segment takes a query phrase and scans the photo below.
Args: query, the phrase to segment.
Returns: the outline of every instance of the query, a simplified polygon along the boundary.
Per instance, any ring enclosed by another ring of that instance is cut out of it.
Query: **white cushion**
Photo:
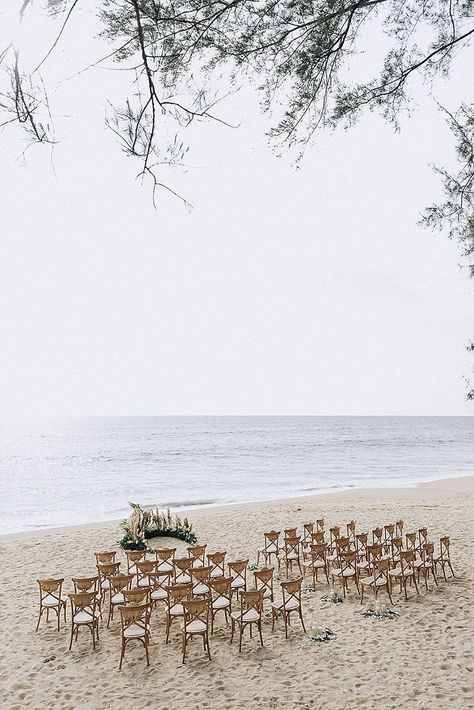
[[[150,586],[150,583],[148,578],[142,578],[138,583],[138,587],[146,587]]]
[[[159,562],[157,566],[157,570],[161,572],[165,571],[167,572],[171,572],[173,568],[171,563],[170,565],[170,563],[166,561],[161,561],[163,562]]]
[[[46,607],[53,607],[58,606],[67,602],[67,597],[65,596],[61,596],[60,600],[56,597],[50,594],[47,594],[42,601],[42,605]]]
[[[125,602],[125,598],[123,594],[124,593],[117,593],[112,596],[111,601],[114,604],[118,604],[123,603]]]
[[[213,599],[212,605],[214,609],[217,609],[226,608],[230,606],[230,600],[224,597],[219,597],[214,600]]]
[[[259,620],[260,616],[254,609],[250,609],[241,616],[241,612],[232,612],[230,616],[236,620],[241,620],[244,622],[248,622],[255,621]]]
[[[298,600],[294,598],[288,599],[285,605],[285,609],[286,611],[290,611],[294,609],[297,609],[299,606]],[[278,610],[282,610],[283,608],[283,600],[281,599],[270,605],[274,608]]]
[[[159,589],[154,591],[151,594],[151,599],[156,600],[161,600],[167,598],[167,592],[164,590]]]
[[[73,618],[74,623],[79,624],[90,624],[94,619],[99,617],[96,613],[93,617],[92,613],[86,611],[82,611],[76,613]]]
[[[189,583],[191,580],[190,576],[185,573],[180,573],[176,578],[175,582],[178,584]]]
[[[197,633],[201,633],[206,630],[206,624],[202,620],[196,619],[186,625],[185,629],[186,633],[191,633],[189,634]]]
[[[193,589],[193,594],[196,595],[200,595],[207,594],[209,591],[209,587],[206,585],[202,583],[196,585]]]
[[[237,578],[231,581],[231,588],[234,589],[245,587],[245,582],[243,579]]]
[[[184,613],[184,608],[182,604],[177,603],[172,606],[168,607],[168,611],[171,616],[176,616],[183,615]]]
[[[124,636],[127,638],[131,638],[144,637],[146,633],[144,629],[137,624],[132,624],[124,630]]]
[[[210,576],[212,578],[220,577],[224,576],[222,569],[221,569],[217,567],[211,571]]]

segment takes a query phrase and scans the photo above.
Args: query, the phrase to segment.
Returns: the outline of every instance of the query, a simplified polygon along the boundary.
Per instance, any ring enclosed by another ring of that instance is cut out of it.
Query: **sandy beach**
[[[108,631],[102,622],[98,648],[94,653],[87,630],[68,652],[70,618],[58,634],[52,621],[34,633],[38,610],[37,578],[65,577],[65,592],[71,591],[71,577],[95,574],[94,550],[117,549],[120,532],[117,522],[19,534],[0,538],[2,577],[0,676],[2,685],[2,706],[9,710],[29,708],[183,708],[200,709],[273,708],[323,708],[331,710],[414,708],[464,710],[474,707],[473,645],[474,623],[471,604],[474,587],[474,476],[425,484],[412,488],[359,490],[269,502],[205,508],[189,513],[200,543],[207,543],[209,551],[226,549],[229,560],[248,556],[253,564],[265,531],[303,524],[324,516],[327,527],[356,519],[359,532],[403,518],[406,532],[427,525],[430,539],[438,546],[440,534],[450,535],[452,560],[457,579],[441,580],[437,589],[431,580],[429,593],[421,585],[420,596],[405,601],[395,590],[394,601],[401,614],[397,620],[364,619],[360,613],[372,602],[362,604],[354,591],[343,604],[335,605],[320,601],[328,586],[320,584],[316,592],[303,595],[305,624],[330,628],[337,636],[330,642],[303,646],[304,633],[295,621],[287,641],[281,621],[273,633],[268,617],[263,625],[264,648],[246,637],[241,655],[236,643],[229,645],[230,633],[221,619],[211,640],[212,662],[205,660],[199,642],[192,644],[186,666],[181,663],[181,636],[177,623],[166,647],[164,641],[164,616],[161,608],[153,612],[150,649],[151,665],[147,669],[140,645],[128,649],[123,668],[119,673],[119,621],[116,617]],[[117,558],[126,559],[121,550]]]

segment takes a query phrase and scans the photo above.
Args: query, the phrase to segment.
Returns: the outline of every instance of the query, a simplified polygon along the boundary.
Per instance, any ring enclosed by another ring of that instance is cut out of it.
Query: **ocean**
[[[129,515],[129,501],[175,508],[280,498],[353,488],[411,485],[424,481],[474,474],[474,419],[470,417],[330,417],[307,416],[145,417],[86,417],[39,420],[3,420],[1,427],[0,464],[0,533],[116,519]]]

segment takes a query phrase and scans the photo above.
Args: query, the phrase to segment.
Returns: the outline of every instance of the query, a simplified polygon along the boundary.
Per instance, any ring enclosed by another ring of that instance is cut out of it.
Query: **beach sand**
[[[474,588],[474,476],[461,479],[438,481],[413,488],[358,490],[302,498],[195,510],[189,514],[200,543],[208,543],[208,551],[226,549],[229,559],[248,556],[253,564],[265,530],[301,525],[324,516],[327,528],[356,519],[358,532],[404,518],[406,532],[427,525],[430,539],[438,544],[441,533],[451,535],[452,558],[456,579],[441,580],[437,589],[431,579],[428,593],[421,584],[419,598],[412,593],[407,602],[395,591],[395,605],[401,612],[396,620],[363,619],[361,611],[371,605],[370,595],[362,606],[356,593],[352,591],[344,604],[325,604],[320,598],[329,588],[321,583],[315,593],[303,595],[305,624],[331,628],[337,635],[332,641],[303,647],[304,633],[295,619],[287,641],[282,620],[272,634],[268,617],[263,625],[264,649],[246,635],[241,655],[237,643],[229,644],[230,633],[219,616],[215,635],[211,639],[212,662],[205,660],[200,640],[190,645],[187,663],[181,664],[181,636],[177,622],[167,647],[164,642],[164,620],[161,608],[153,612],[149,669],[145,664],[143,649],[139,644],[128,647],[122,671],[118,671],[120,641],[117,615],[108,631],[102,622],[98,649],[93,652],[89,630],[84,630],[69,652],[69,619],[59,632],[43,622],[35,634],[38,606],[37,578],[65,577],[65,591],[71,591],[70,577],[95,575],[94,550],[117,549],[121,531],[116,523],[81,526],[0,537],[0,554],[2,573],[0,620],[0,680],[2,709],[30,708],[132,708],[205,709],[266,708],[343,710],[404,708],[466,710],[474,707],[473,645],[474,624],[471,606]]]

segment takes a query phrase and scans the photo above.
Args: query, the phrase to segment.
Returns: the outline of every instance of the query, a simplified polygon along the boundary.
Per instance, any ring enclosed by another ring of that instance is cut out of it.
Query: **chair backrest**
[[[137,575],[138,580],[140,581],[148,578],[149,574],[155,572],[157,567],[157,563],[156,560],[143,560],[141,561],[137,561],[136,564],[138,574]]]
[[[303,537],[302,542],[305,543],[309,543],[309,542],[311,538],[311,534],[313,533],[315,524],[312,522],[310,522],[303,525]]]
[[[297,529],[296,527],[294,528],[289,528],[284,530],[284,535],[286,538],[291,537],[296,537],[297,535]]]
[[[395,522],[395,535],[398,537],[403,537],[404,521],[401,519]]]
[[[105,551],[101,552],[96,552],[94,553],[96,560],[96,564],[104,564],[111,563],[115,562],[116,555],[116,551]]]
[[[425,527],[418,529],[418,547],[421,552],[422,549],[424,544],[428,542],[428,532],[426,527]]]
[[[335,545],[340,536],[340,527],[338,526],[334,526],[330,528],[329,533],[330,533],[329,544],[331,552],[335,551],[336,547]]]
[[[192,559],[188,557],[184,558],[174,558],[172,562],[173,566],[175,580],[181,573],[189,573],[193,563]]]
[[[194,621],[202,621],[207,627],[209,622],[209,616],[211,600],[209,597],[202,599],[186,599],[182,602],[184,610],[184,620],[185,626]]]
[[[313,532],[311,536],[311,543],[309,544],[316,544],[325,543],[325,534],[324,530],[320,530],[320,531]]]
[[[207,545],[201,545],[197,546],[193,546],[187,548],[189,558],[192,560],[193,565],[199,562],[203,565],[205,564],[205,557],[206,553]]]
[[[164,571],[156,570],[148,574],[149,583],[152,591],[156,591],[161,590],[166,591],[166,587],[171,585],[172,573],[171,571]]]
[[[441,537],[440,538],[440,557],[443,559],[450,559],[450,537],[448,536],[443,536]]]
[[[379,543],[375,543],[371,545],[367,545],[366,549],[367,553],[367,558],[370,562],[374,562],[382,557],[382,547]]]
[[[65,578],[59,578],[57,579],[37,580],[38,586],[39,584],[40,599],[41,603],[46,597],[50,596],[59,603],[61,599],[62,586]]]
[[[274,530],[264,533],[264,548],[266,552],[279,552],[279,545],[280,531],[275,531]]]
[[[150,607],[149,603],[135,604],[130,603],[125,606],[120,606],[119,609],[121,616],[121,626],[122,636],[125,636],[125,633],[128,628],[133,625],[141,628],[143,632],[145,632],[149,623],[150,611]]]
[[[253,609],[257,614],[259,619],[261,617],[263,609],[264,592],[260,590],[254,589],[247,591],[241,591],[239,595],[240,596],[241,616]]]
[[[316,520],[316,530],[319,531],[324,532],[324,528],[325,524],[324,518],[323,518]]]
[[[212,566],[203,566],[199,567],[194,567],[190,570],[192,579],[194,580],[193,588],[201,584],[207,584],[210,578],[210,575],[212,570]]]
[[[222,577],[225,575],[225,565],[226,551],[222,552],[216,552],[211,554],[207,554],[208,563],[211,567],[211,573],[215,571],[219,571]]]
[[[89,614],[93,617],[95,616],[97,601],[97,596],[96,592],[81,592],[79,593],[71,593],[68,595],[71,602],[72,616],[78,613],[85,612]]]
[[[422,557],[424,562],[432,563],[433,562],[434,554],[434,544],[430,542],[426,543],[424,543],[422,553]]]
[[[327,548],[326,543],[319,543],[315,544],[311,544],[310,548],[311,554],[311,559],[313,562],[318,561],[322,561],[326,563],[327,552]]]
[[[145,560],[146,554],[146,550],[126,550],[125,553],[127,558],[127,562],[128,570],[131,566],[136,565],[137,561]]]
[[[374,561],[373,570],[374,582],[376,583],[382,581],[389,585],[389,577],[390,561],[385,558],[383,559],[378,559]]]
[[[98,564],[97,567],[99,578],[100,584],[105,579],[109,579],[115,575],[119,574],[121,562],[114,563]]]
[[[212,598],[215,600],[222,598],[230,602],[232,594],[231,585],[232,577],[218,577],[220,578],[210,579],[209,581],[209,585],[212,594]]]
[[[133,575],[117,575],[110,577],[110,581],[111,587],[114,593],[120,593],[125,589],[130,588],[134,578]]]
[[[346,551],[349,549],[350,545],[350,538],[348,537],[339,537],[335,542],[337,555],[339,556],[341,552]]]
[[[150,587],[136,587],[129,589],[124,589],[122,593],[124,597],[124,604],[141,604],[148,601],[150,591]]]
[[[169,608],[175,605],[175,604],[182,603],[182,601],[191,597],[193,585],[189,582],[184,584],[172,585],[165,587],[168,597],[168,606]]]
[[[352,520],[346,524],[347,537],[353,542],[355,542],[356,521]]]
[[[166,563],[171,564],[176,552],[177,548],[161,548],[154,550],[157,563],[157,568],[159,571],[161,564]]]
[[[300,577],[294,580],[286,580],[281,582],[281,586],[283,599],[283,608],[293,608],[293,601],[297,602],[298,606],[301,606],[301,589],[303,578],[304,577]]]
[[[255,589],[265,592],[268,590],[273,598],[273,582],[274,568],[263,568],[254,572],[254,583]]]
[[[403,547],[403,541],[402,537],[393,537],[391,541],[391,551],[392,557],[399,555]]]
[[[372,539],[373,543],[382,543],[383,529],[379,527],[376,527],[376,528],[372,530]]]
[[[93,592],[97,593],[98,589],[99,581],[98,575],[93,577],[81,578],[72,578],[72,582],[74,587],[74,593],[85,592]]]
[[[288,537],[285,537],[284,542],[284,553],[287,558],[290,555],[295,555],[299,558],[300,550],[300,544],[301,540],[299,536],[292,536]]]
[[[243,581],[246,587],[247,572],[247,568],[249,561],[248,559],[244,560],[238,560],[228,563],[228,567],[229,573],[233,580]]]
[[[415,555],[413,550],[400,550],[400,564],[402,572],[409,571],[414,574],[414,567]]]
[[[390,544],[394,536],[395,532],[395,525],[393,524],[389,524],[384,526],[384,540],[386,544]]]
[[[356,534],[356,550],[360,558],[366,556],[366,551],[368,540],[368,532],[363,532]]]
[[[415,532],[405,533],[406,546],[406,550],[415,550],[416,548],[417,537],[417,533]]]
[[[342,572],[349,572],[357,573],[357,555],[356,551],[341,551],[340,555],[341,563],[341,568]]]

